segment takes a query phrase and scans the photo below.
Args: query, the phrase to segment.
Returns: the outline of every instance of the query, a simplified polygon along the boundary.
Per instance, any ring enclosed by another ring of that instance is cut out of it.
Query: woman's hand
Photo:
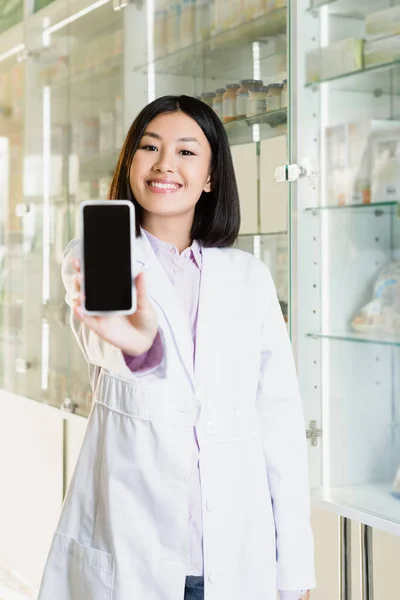
[[[134,356],[142,355],[151,348],[158,331],[157,316],[146,293],[143,273],[139,274],[135,279],[137,298],[137,311],[131,315],[124,315],[112,314],[108,316],[91,316],[84,314],[82,307],[83,303],[83,295],[81,291],[82,274],[80,272],[80,260],[74,259],[73,266],[77,273],[75,277],[75,290],[72,307],[75,316],[85,325],[105,341],[115,346],[127,354]]]
[[[310,595],[310,591],[308,591],[302,596],[301,600],[310,600],[311,596]]]

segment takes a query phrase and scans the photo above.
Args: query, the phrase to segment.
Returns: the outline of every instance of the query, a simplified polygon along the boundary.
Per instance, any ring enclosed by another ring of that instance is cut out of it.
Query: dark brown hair
[[[120,153],[109,191],[109,199],[127,199],[132,201],[135,206],[136,220],[136,235],[140,237],[140,229],[143,219],[143,210],[133,195],[129,181],[130,169],[133,157],[138,148],[141,139],[149,123],[157,116],[164,113],[182,111],[196,122],[204,133],[210,145],[212,154],[211,175],[211,192],[203,192],[196,205],[194,219],[190,237],[197,240],[206,247],[228,247],[233,245],[239,232],[240,224],[240,215],[239,198],[232,158],[226,133],[221,121],[210,107],[201,101],[188,96],[181,96],[166,96],[156,99],[145,107],[136,118],[129,130]]]

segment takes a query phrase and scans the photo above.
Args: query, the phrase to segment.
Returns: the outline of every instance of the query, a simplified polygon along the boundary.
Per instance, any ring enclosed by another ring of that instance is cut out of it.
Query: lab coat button
[[[215,427],[213,422],[211,421],[210,420],[207,424],[206,429],[209,434],[211,434],[215,433]]]
[[[208,577],[208,581],[212,584],[216,583],[217,579],[216,574],[214,573],[210,573]]]

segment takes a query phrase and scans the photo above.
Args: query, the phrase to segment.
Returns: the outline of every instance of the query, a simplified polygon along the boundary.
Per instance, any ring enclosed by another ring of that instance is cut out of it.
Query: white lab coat
[[[133,374],[126,365],[121,352],[75,322],[73,326],[91,369],[94,400],[84,441],[43,574],[39,600],[183,600],[187,572],[189,477],[194,456],[193,429],[196,425],[199,443],[203,517],[205,585],[205,600],[276,600],[276,590],[308,589],[314,586],[313,543],[309,520],[309,499],[305,429],[292,352],[272,279],[265,265],[247,253],[232,249],[204,249],[199,306],[195,370],[193,366],[191,334],[182,304],[145,236],[136,240],[137,271],[144,269],[148,291],[156,307],[166,355],[162,365],[148,374]],[[63,264],[63,276],[69,304],[73,290],[71,258],[79,255],[79,242],[71,242]]]

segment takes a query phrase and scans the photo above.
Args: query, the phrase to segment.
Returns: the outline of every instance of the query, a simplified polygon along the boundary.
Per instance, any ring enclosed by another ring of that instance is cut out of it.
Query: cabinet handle
[[[312,188],[316,189],[316,181],[319,175],[319,174],[313,167],[310,159],[304,158],[300,165],[296,164],[286,164],[277,167],[275,171],[275,179],[277,183],[293,182],[302,177],[307,177]]]

